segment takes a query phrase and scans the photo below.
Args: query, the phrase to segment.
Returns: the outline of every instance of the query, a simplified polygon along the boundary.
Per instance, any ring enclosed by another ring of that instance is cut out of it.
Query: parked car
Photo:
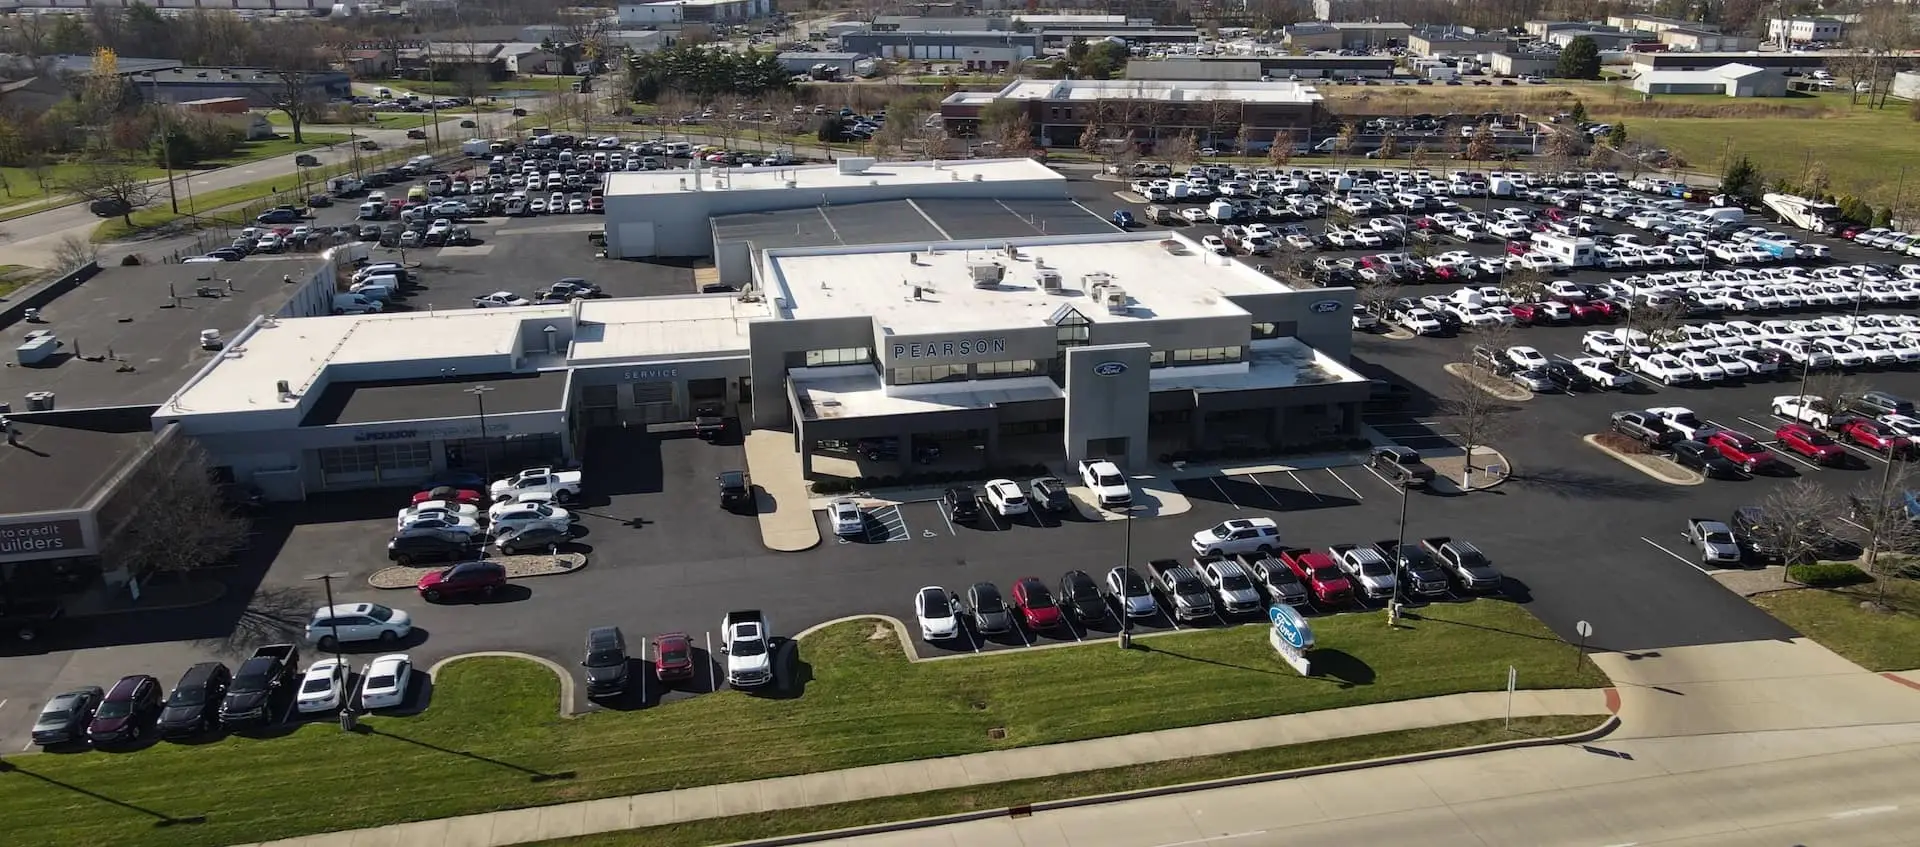
[[[1424,462],[1417,450],[1400,445],[1384,445],[1374,447],[1369,458],[1369,466],[1393,483],[1410,487],[1423,487],[1431,483],[1437,474],[1433,468]]]
[[[753,505],[755,500],[747,472],[740,470],[727,470],[717,476],[720,506],[724,511],[735,512]]]
[[[150,730],[163,708],[159,681],[150,675],[139,674],[123,677],[108,690],[87,727],[87,737],[96,745],[125,743],[137,740]]]
[[[654,663],[656,677],[663,682],[672,682],[693,678],[695,667],[691,639],[686,633],[673,632],[659,635],[652,639],[649,645],[649,658]]]
[[[977,522],[981,515],[977,496],[970,486],[956,486],[947,489],[942,496],[942,505],[950,520],[959,523],[971,524]]]
[[[1669,446],[1674,462],[1682,467],[1698,471],[1709,478],[1736,479],[1744,476],[1739,466],[1719,453],[1716,449],[1702,442],[1690,440],[1679,440]]]
[[[231,672],[224,664],[217,662],[203,662],[190,667],[167,696],[157,724],[162,736],[177,737],[193,735],[219,727],[219,707],[231,682]]]
[[[1775,432],[1776,442],[1783,448],[1824,465],[1834,465],[1846,462],[1847,450],[1825,433],[1805,424],[1791,423],[1777,428]]]
[[[1121,566],[1110,569],[1106,577],[1105,586],[1108,595],[1114,598],[1127,618],[1144,618],[1157,616],[1159,612],[1154,594],[1140,574],[1129,567]]]
[[[407,654],[390,654],[376,657],[363,670],[360,691],[360,707],[368,711],[401,706],[407,700],[413,663]]]
[[[1744,433],[1730,430],[1722,430],[1711,434],[1706,442],[1725,458],[1737,465],[1744,471],[1750,474],[1773,468],[1779,464],[1779,460],[1758,441]]]
[[[587,632],[581,664],[586,683],[587,693],[590,698],[612,697],[622,694],[629,684],[629,657],[622,631],[616,626],[593,627]]]
[[[64,692],[50,699],[37,716],[31,730],[32,743],[45,747],[81,742],[86,738],[86,731],[106,694],[100,687],[89,686]]]
[[[966,605],[977,631],[984,634],[997,634],[1012,631],[1014,624],[1013,616],[998,588],[993,583],[981,582],[973,585],[967,590]]]
[[[1070,570],[1062,576],[1059,591],[1059,602],[1062,608],[1084,624],[1105,619],[1112,613],[1097,584],[1089,574],[1080,570]]]
[[[992,479],[985,484],[986,499],[998,515],[1009,517],[1028,513],[1029,505],[1025,495],[1017,484],[1008,479]]]
[[[362,602],[316,608],[305,629],[307,639],[316,643],[323,650],[333,651],[338,642],[377,641],[383,643],[394,643],[412,633],[411,617],[404,611],[373,603]]]
[[[1037,477],[1029,481],[1028,494],[1032,505],[1042,511],[1056,514],[1065,512],[1072,508],[1071,501],[1064,482],[1056,477]]]
[[[927,586],[916,592],[914,603],[916,618],[923,640],[931,642],[951,639],[959,636],[959,602],[942,586]]]
[[[392,537],[387,546],[389,561],[408,567],[419,562],[457,560],[477,557],[482,548],[481,538],[474,533],[449,528],[412,526],[401,530]]]
[[[856,502],[850,498],[838,498],[829,503],[828,513],[836,535],[843,537],[863,535],[865,531],[865,520]]]
[[[296,710],[302,714],[318,714],[338,711],[346,700],[350,671],[346,662],[337,657],[325,657],[314,661],[305,671],[296,694]]]
[[[1013,605],[1019,611],[1022,621],[1028,629],[1036,632],[1051,629],[1064,623],[1064,615],[1044,582],[1035,577],[1024,577],[1015,582],[1013,589]]]
[[[493,538],[493,542],[502,554],[512,555],[550,551],[570,543],[572,539],[571,527],[546,524],[535,524],[500,531]]]
[[[447,568],[427,573],[418,580],[416,587],[420,595],[429,602],[466,597],[490,598],[507,584],[507,571],[504,565],[492,560],[480,560],[460,563]]]
[[[1256,552],[1265,553],[1281,548],[1281,535],[1273,518],[1259,517],[1229,520],[1194,534],[1190,543],[1195,553],[1210,556],[1231,555]]]

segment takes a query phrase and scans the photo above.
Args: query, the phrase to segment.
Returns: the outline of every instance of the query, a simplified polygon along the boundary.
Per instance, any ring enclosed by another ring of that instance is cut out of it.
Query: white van
[[[1224,222],[1232,220],[1236,217],[1236,209],[1233,203],[1223,200],[1215,200],[1207,207],[1207,214],[1214,222]]]
[[[667,143],[664,148],[666,155],[674,157],[685,157],[690,156],[693,148],[690,142],[680,141]]]
[[[347,292],[336,294],[333,299],[332,310],[334,314],[362,314],[377,313],[382,311],[381,303],[360,293]]]
[[[401,283],[398,277],[391,275],[376,275],[350,285],[349,292],[383,304],[393,299],[399,291]]]
[[[386,203],[369,201],[359,205],[357,213],[357,220],[380,220],[386,218]]]

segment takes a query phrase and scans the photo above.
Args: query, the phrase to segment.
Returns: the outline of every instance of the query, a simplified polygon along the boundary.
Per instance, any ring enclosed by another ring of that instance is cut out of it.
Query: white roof
[[[426,353],[447,359],[507,355],[516,352],[521,320],[547,317],[566,320],[572,311],[567,305],[502,309],[457,308],[453,311],[426,311],[356,316],[332,316],[273,320],[260,323],[256,330],[225,349],[214,362],[159,410],[159,414],[193,414],[295,408],[301,396],[317,386],[328,365],[414,360]],[[286,380],[292,396],[282,398],[275,385]]]
[[[673,358],[693,354],[745,354],[749,348],[748,323],[773,319],[767,302],[744,302],[735,294],[591,300],[583,303],[569,356],[569,364],[578,366],[607,361],[640,361],[650,358]]]
[[[1766,73],[1767,69],[1739,63],[1730,63],[1712,68],[1695,70],[1661,69],[1642,71],[1635,77],[1636,81],[1644,80],[1649,85],[1657,84],[1664,85],[1684,84],[1705,85],[1723,84],[1726,80],[1743,78],[1757,74]]]
[[[1226,296],[1284,292],[1292,289],[1246,265],[1212,254],[1187,237],[1159,231],[950,243],[767,250],[764,275],[768,293],[782,301],[778,314],[787,319],[868,316],[886,329],[902,335],[1049,325],[1053,313],[1070,305],[1094,322],[1157,320],[1247,314]],[[1134,307],[1123,315],[1111,312],[1094,300],[1091,290],[1101,274],[1124,290]],[[1001,285],[991,288],[975,287],[972,264],[995,263],[1005,269]],[[1036,279],[1040,270],[1058,273],[1067,295],[1042,290]],[[1019,255],[1010,259],[1002,245],[1012,245]],[[921,300],[913,297],[914,286],[921,287]]]
[[[1304,104],[1318,102],[1325,99],[1313,86],[1291,81],[1262,82],[1241,80],[1199,81],[1122,79],[1118,80],[1035,80],[1021,79],[1010,84],[996,95],[1000,99],[1033,100],[1074,100],[1135,99],[1177,102],[1205,102],[1219,100],[1233,100],[1245,103],[1280,104]]]
[[[945,162],[879,162],[861,172],[843,173],[841,163],[787,167],[703,168],[698,176],[687,170],[629,171],[610,173],[605,193],[609,197],[703,191],[812,190],[880,185],[908,185],[966,181],[991,181],[1064,180],[1062,176],[1041,163],[1028,158],[982,159]]]
[[[1003,403],[1059,399],[1065,395],[1050,377],[1028,377],[919,385],[886,386],[878,373],[869,368],[835,367],[791,370],[788,375],[797,397],[815,420],[910,414],[985,408]]]

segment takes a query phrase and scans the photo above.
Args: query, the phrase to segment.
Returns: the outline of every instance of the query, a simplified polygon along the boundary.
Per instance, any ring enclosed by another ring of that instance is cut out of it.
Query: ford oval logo
[[[1313,313],[1323,314],[1337,312],[1342,308],[1343,304],[1337,300],[1324,300],[1313,303],[1310,308]]]
[[[1309,623],[1292,608],[1283,604],[1273,604],[1268,611],[1270,622],[1282,641],[1296,650],[1311,649],[1314,645],[1314,637]]]
[[[1098,364],[1093,368],[1093,372],[1097,375],[1104,376],[1115,376],[1124,373],[1128,368],[1124,363],[1117,361],[1106,361]]]

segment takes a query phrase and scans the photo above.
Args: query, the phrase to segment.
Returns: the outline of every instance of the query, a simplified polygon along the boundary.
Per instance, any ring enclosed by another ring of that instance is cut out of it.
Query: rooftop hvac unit
[[[1050,269],[1043,269],[1036,271],[1035,276],[1037,282],[1042,289],[1049,292],[1057,293],[1063,290],[1062,276],[1058,270]]]
[[[51,391],[28,392],[25,396],[28,411],[53,411],[56,407],[56,394]]]
[[[1123,288],[1117,285],[1108,285],[1103,288],[1100,301],[1111,314],[1126,314],[1130,309],[1130,298]]]
[[[201,349],[210,350],[217,350],[225,345],[219,329],[205,329],[199,333],[199,342]]]
[[[983,182],[984,178],[982,174],[976,173],[971,175],[971,180],[974,182]]]
[[[1081,286],[1084,290],[1093,291],[1103,286],[1113,283],[1114,279],[1109,272],[1092,272],[1082,276]]]
[[[877,159],[870,157],[846,157],[838,160],[838,172],[842,174],[861,174],[867,172],[877,163]]]
[[[992,262],[972,262],[967,266],[975,287],[980,288],[992,288],[998,286],[1004,278],[1005,269],[1002,265]]]

